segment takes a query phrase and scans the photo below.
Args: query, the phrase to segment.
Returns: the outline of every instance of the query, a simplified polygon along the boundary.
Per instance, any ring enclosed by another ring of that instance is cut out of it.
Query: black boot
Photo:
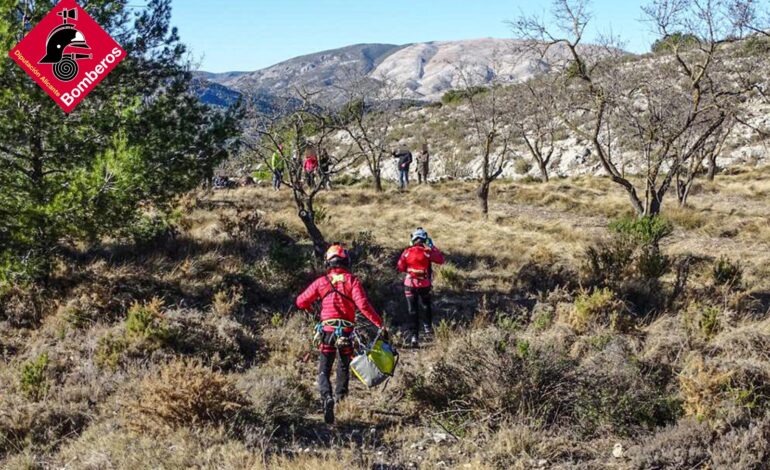
[[[324,400],[323,406],[324,416],[324,420],[326,424],[330,425],[334,424],[335,420],[334,411],[335,402],[333,398],[329,397]]]

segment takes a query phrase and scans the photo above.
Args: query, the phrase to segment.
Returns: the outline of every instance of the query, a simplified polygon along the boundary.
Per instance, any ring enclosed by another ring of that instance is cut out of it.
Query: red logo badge
[[[20,65],[24,71],[48,93],[66,113],[70,113],[127,54],[74,0],[62,0],[53,9],[18,45],[9,52],[10,57]]]

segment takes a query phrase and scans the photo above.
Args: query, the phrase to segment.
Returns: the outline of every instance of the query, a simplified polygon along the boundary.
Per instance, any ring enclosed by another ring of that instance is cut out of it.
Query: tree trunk
[[[716,162],[716,155],[712,155],[714,156],[709,156],[708,161],[708,168],[707,177],[708,181],[714,181],[716,173],[718,169]]]
[[[542,182],[548,182],[549,180],[549,176],[547,166],[547,164],[543,162],[542,161],[539,165],[540,172],[541,174]]]
[[[323,235],[317,226],[314,219],[314,214],[312,211],[302,210],[299,215],[310,237],[314,247],[314,252],[319,259],[323,259],[323,257],[327,247],[327,243]]]
[[[477,195],[481,210],[485,218],[488,217],[488,211],[489,213],[488,205],[488,201],[490,185],[491,182],[487,180],[482,180],[481,184],[477,191]]]
[[[379,193],[379,192],[383,192],[382,179],[381,172],[379,169],[373,172],[374,184],[375,191]]]
[[[662,205],[662,201],[655,195],[651,195],[650,200],[648,204],[648,207],[644,216],[652,217],[656,217],[660,214]]]

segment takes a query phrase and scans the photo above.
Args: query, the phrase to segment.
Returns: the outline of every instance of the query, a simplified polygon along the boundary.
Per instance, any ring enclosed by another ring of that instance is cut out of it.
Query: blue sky
[[[241,70],[252,71],[301,55],[359,43],[383,43],[400,44],[436,40],[470,39],[486,37],[505,38],[513,36],[505,21],[513,19],[523,11],[529,13],[542,13],[550,1],[518,0],[357,0],[225,0],[221,1],[175,0],[173,4],[173,24],[179,27],[182,39],[189,47],[201,69],[214,72]],[[640,21],[642,0],[593,0],[594,20],[589,32],[589,40],[598,33],[610,31],[621,35],[627,43],[627,49],[634,52],[646,52],[652,41],[648,25]]]

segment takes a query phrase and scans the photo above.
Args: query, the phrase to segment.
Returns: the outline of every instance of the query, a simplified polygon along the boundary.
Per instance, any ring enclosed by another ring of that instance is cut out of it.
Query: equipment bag
[[[351,369],[360,381],[370,388],[377,386],[393,376],[398,362],[398,354],[392,346],[379,338],[371,348],[356,356],[351,363]]]

